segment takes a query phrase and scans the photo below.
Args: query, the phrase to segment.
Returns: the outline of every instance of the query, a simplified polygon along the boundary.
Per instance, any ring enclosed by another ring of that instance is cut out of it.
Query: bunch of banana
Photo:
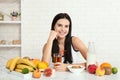
[[[34,63],[27,59],[22,58],[18,60],[17,64],[22,64],[27,65],[33,67],[33,69],[36,69],[36,67]]]
[[[23,69],[26,68],[31,72],[33,72],[36,68],[35,64],[30,61],[29,59],[21,58],[17,61],[16,65],[17,63],[15,70],[15,71],[20,72],[22,72]]]
[[[15,68],[15,71],[18,72],[22,73],[22,69]]]
[[[18,72],[22,72],[23,69],[26,68],[31,72],[35,70],[36,69],[37,69],[34,63],[32,62],[28,59],[18,57],[14,57],[16,58],[9,59],[6,65],[6,69],[7,67],[10,71],[14,71],[13,70]]]
[[[16,67],[16,69],[20,69],[23,70],[24,68],[28,68],[29,71],[32,72],[34,71],[33,67],[23,64],[18,64]]]
[[[17,62],[20,58],[21,57],[16,56],[18,57],[15,57],[11,59],[8,60],[6,65],[6,69],[7,68],[11,71],[13,71],[15,69]]]
[[[11,64],[13,60],[12,58],[8,60],[6,65],[7,66],[5,67],[9,69]]]

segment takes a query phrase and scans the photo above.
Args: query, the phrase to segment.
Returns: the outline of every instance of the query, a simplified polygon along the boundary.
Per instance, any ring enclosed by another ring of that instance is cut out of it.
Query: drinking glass
[[[55,53],[54,56],[54,63],[58,62],[62,62],[62,57],[59,53]]]

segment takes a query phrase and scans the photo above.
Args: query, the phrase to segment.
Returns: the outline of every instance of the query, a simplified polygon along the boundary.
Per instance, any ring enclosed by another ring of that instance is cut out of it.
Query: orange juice
[[[62,62],[62,56],[59,54],[55,54],[54,57],[54,63],[58,62]]]
[[[62,57],[60,56],[55,56],[54,58],[54,62],[61,62],[62,61]]]

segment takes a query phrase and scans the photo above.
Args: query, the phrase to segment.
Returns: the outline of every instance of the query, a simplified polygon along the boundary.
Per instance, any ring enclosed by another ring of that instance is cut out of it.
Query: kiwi
[[[105,75],[110,75],[112,73],[112,69],[109,67],[104,67],[105,71]]]

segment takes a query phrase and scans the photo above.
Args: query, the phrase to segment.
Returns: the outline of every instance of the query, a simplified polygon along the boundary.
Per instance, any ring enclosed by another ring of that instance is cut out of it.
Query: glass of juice
[[[58,62],[62,62],[62,57],[59,53],[55,53],[54,56],[54,63]]]

